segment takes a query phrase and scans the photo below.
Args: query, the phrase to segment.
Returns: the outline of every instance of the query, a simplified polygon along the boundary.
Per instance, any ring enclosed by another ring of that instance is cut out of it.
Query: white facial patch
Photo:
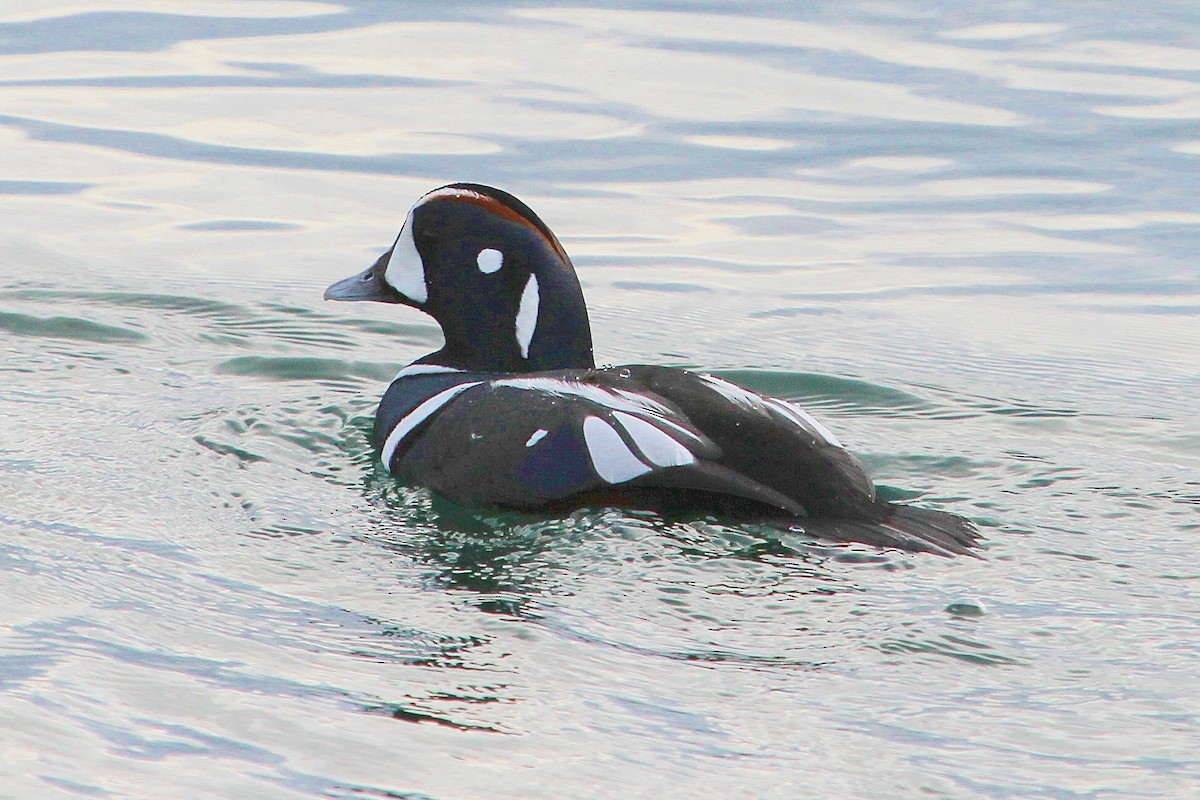
[[[460,393],[481,383],[477,381],[457,385],[449,388],[427,399],[401,419],[389,433],[382,448],[381,459],[386,470],[390,471],[390,463],[395,452],[400,443],[422,422]]]
[[[423,261],[416,247],[412,232],[415,207],[408,215],[394,246],[384,274],[384,279],[395,290],[417,303],[425,303],[428,297]]]
[[[634,441],[644,457],[659,467],[680,466],[695,462],[695,457],[687,448],[654,425],[645,420],[617,410],[613,415]]]
[[[480,251],[477,257],[477,265],[480,271],[485,274],[492,274],[498,271],[503,265],[503,256],[502,252],[494,249],[487,248]]]
[[[648,472],[652,469],[637,458],[628,447],[614,428],[599,417],[589,416],[584,419],[583,427],[584,437],[590,459],[596,472],[602,479],[611,484],[624,483]]]
[[[537,278],[532,273],[523,290],[515,323],[515,334],[522,357],[527,359],[531,342],[536,330],[540,298]]]
[[[545,429],[537,429],[529,438],[525,444],[525,447],[532,447],[544,438],[549,432]]]
[[[823,425],[801,408],[785,401],[768,397],[767,402],[771,408],[777,411],[791,421],[834,447],[842,448],[843,446],[837,438]]]

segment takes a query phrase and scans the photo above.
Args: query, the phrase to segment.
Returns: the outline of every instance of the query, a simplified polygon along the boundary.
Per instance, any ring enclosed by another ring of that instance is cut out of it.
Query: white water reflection
[[[556,163],[587,166],[587,187],[629,195],[631,205],[613,221],[636,236],[619,245],[562,197],[548,206],[588,248],[606,240],[614,246],[582,251],[581,255],[666,254],[679,245],[705,249],[705,257],[744,265],[780,263],[804,252],[818,261],[854,242],[842,256],[960,252],[1120,253],[1129,247],[1042,235],[1080,228],[1066,221],[1094,217],[1078,208],[1041,209],[1042,224],[1006,226],[1014,214],[933,215],[919,235],[891,235],[904,215],[813,213],[812,218],[838,225],[867,224],[880,233],[823,240],[810,234],[747,244],[730,236],[718,220],[762,215],[764,197],[820,204],[903,203],[908,200],[1028,198],[1111,193],[1112,183],[1064,176],[954,175],[939,179],[878,184],[858,168],[903,172],[970,170],[960,153],[860,155],[840,165],[802,166],[813,144],[798,121],[851,117],[980,127],[1041,125],[1039,114],[991,87],[981,93],[987,105],[948,99],[913,73],[914,86],[840,77],[836,64],[813,69],[812,53],[822,51],[901,67],[970,74],[1012,89],[1173,99],[1166,103],[1096,107],[1090,112],[1127,118],[1184,119],[1193,115],[1198,83],[1181,78],[1200,61],[1197,51],[1146,43],[1072,39],[1070,24],[996,23],[941,30],[936,37],[956,44],[906,38],[895,28],[675,12],[538,8],[495,13],[493,22],[407,21],[289,35],[208,38],[142,52],[8,54],[1,58],[0,104],[8,121],[3,159],[15,178],[105,184],[81,199],[139,206],[178,226],[194,226],[206,219],[170,201],[171,184],[191,189],[226,170],[205,166],[192,172],[183,160],[164,181],[159,157],[193,152],[192,160],[267,161],[267,170],[316,168],[369,174],[415,156],[445,157],[418,169],[414,188],[464,174],[444,175],[445,159],[511,154],[513,142],[603,143],[593,155],[563,156]],[[765,154],[798,175],[721,176],[718,165],[706,162],[693,179],[665,183],[643,175],[635,182],[592,181],[606,151],[623,155],[664,136],[711,149]],[[243,183],[259,166],[244,163],[213,186],[213,218],[261,216]],[[216,4],[193,9],[195,15],[340,17],[338,7],[305,3]],[[360,175],[318,180],[336,186],[332,205],[351,203],[373,179]],[[695,199],[720,202],[719,216],[696,215]],[[304,217],[306,209],[274,200],[278,217]],[[660,247],[643,250],[639,229],[660,237]],[[734,43],[737,54],[701,49],[705,43]],[[35,18],[33,8],[11,10],[12,23]],[[1122,72],[1111,68],[1171,71],[1170,77]],[[42,18],[71,15],[76,6],[41,11]],[[200,82],[159,88],[138,84],[165,80]],[[113,4],[122,11],[153,10],[153,4]],[[686,122],[702,123],[708,131],[668,130]],[[1194,224],[1186,212],[1176,208],[1171,223]],[[764,135],[731,131],[744,122]],[[1192,145],[1172,143],[1175,152],[1190,154]]]
[[[161,0],[90,0],[84,4],[67,0],[8,0],[0,11],[0,23],[13,23],[62,18],[85,14],[97,14],[107,12],[160,14],[165,12]],[[171,13],[180,13],[190,17],[217,17],[251,19],[299,17],[336,13],[343,10],[342,6],[328,3],[281,0],[256,0],[252,4],[238,0],[196,0],[187,4],[186,8],[170,9]]]

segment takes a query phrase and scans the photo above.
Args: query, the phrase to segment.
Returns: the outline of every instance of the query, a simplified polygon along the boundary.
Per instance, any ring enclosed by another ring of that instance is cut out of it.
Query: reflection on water
[[[0,472],[7,499],[0,520],[0,739],[11,796],[668,797],[1187,797],[1200,790],[1191,686],[1197,680],[1195,535],[1200,528],[1196,226],[1198,28],[1185,6],[875,3],[788,8],[769,3],[633,7],[345,2],[14,2],[0,9]],[[594,509],[546,517],[462,509],[393,482],[373,465],[368,443],[375,401],[398,366],[439,346],[437,326],[410,309],[324,307],[320,289],[386,250],[413,199],[454,179],[494,183],[525,198],[565,241],[586,286],[601,362],[657,362],[699,367],[807,405],[863,458],[886,494],[971,515],[989,532],[987,561],[950,561],[823,544],[785,530]]]

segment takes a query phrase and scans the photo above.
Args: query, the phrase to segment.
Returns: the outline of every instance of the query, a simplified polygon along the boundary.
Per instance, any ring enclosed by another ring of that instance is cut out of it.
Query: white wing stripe
[[[618,422],[629,434],[641,452],[651,462],[659,467],[678,466],[694,463],[696,458],[686,447],[649,422],[621,411],[615,411],[614,416]]]
[[[719,378],[709,375],[700,375],[701,379],[714,390],[733,403],[766,415],[768,413],[764,398],[737,385]]]
[[[702,437],[667,418],[652,412],[646,412],[657,421],[683,434],[697,442],[703,443],[704,439]]]
[[[623,410],[633,413],[670,414],[670,410],[653,399],[625,391],[614,392],[599,386],[554,378],[537,377],[504,378],[493,382],[495,386],[538,391],[561,396],[576,396],[589,400],[612,410]]]
[[[769,397],[766,401],[770,406],[801,427],[815,434],[833,447],[844,448],[841,442],[823,425],[805,411],[787,402]]]
[[[573,396],[588,400],[614,411],[621,411],[648,416],[699,443],[706,441],[702,437],[670,419],[671,410],[654,399],[624,389],[610,389],[588,384],[554,378],[534,377],[498,379],[493,385],[532,391],[540,391],[560,396]]]
[[[598,475],[610,484],[624,483],[646,473],[653,469],[641,461],[633,454],[613,427],[599,417],[587,416],[583,424],[584,438],[593,467]]]
[[[722,379],[707,374],[700,377],[712,388],[732,403],[766,414],[773,410],[795,424],[835,447],[842,448],[840,441],[823,425],[804,410],[790,403],[776,398],[764,397]]]
[[[475,381],[451,387],[427,399],[402,418],[398,422],[389,433],[382,448],[381,459],[386,470],[390,471],[390,462],[400,442],[417,426],[458,394],[472,387],[479,385],[482,381]]]
[[[533,338],[536,332],[540,299],[538,282],[536,276],[531,274],[524,288],[515,321],[515,334],[522,357],[528,358],[529,350]]]

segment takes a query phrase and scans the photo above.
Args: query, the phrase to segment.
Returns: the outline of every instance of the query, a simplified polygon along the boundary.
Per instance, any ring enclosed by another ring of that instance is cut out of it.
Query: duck
[[[375,417],[374,444],[383,468],[408,485],[421,486],[460,506],[552,512],[602,505],[671,513],[714,514],[737,520],[800,530],[816,539],[943,555],[974,555],[982,537],[972,521],[951,513],[882,499],[859,460],[817,419],[792,401],[763,394],[707,372],[643,364],[596,367],[585,296],[570,258],[555,234],[525,203],[503,190],[477,183],[450,183],[426,193],[410,208],[393,245],[368,268],[327,287],[326,300],[384,302],[412,307],[432,317],[442,329],[444,346],[402,368],[385,391]]]

